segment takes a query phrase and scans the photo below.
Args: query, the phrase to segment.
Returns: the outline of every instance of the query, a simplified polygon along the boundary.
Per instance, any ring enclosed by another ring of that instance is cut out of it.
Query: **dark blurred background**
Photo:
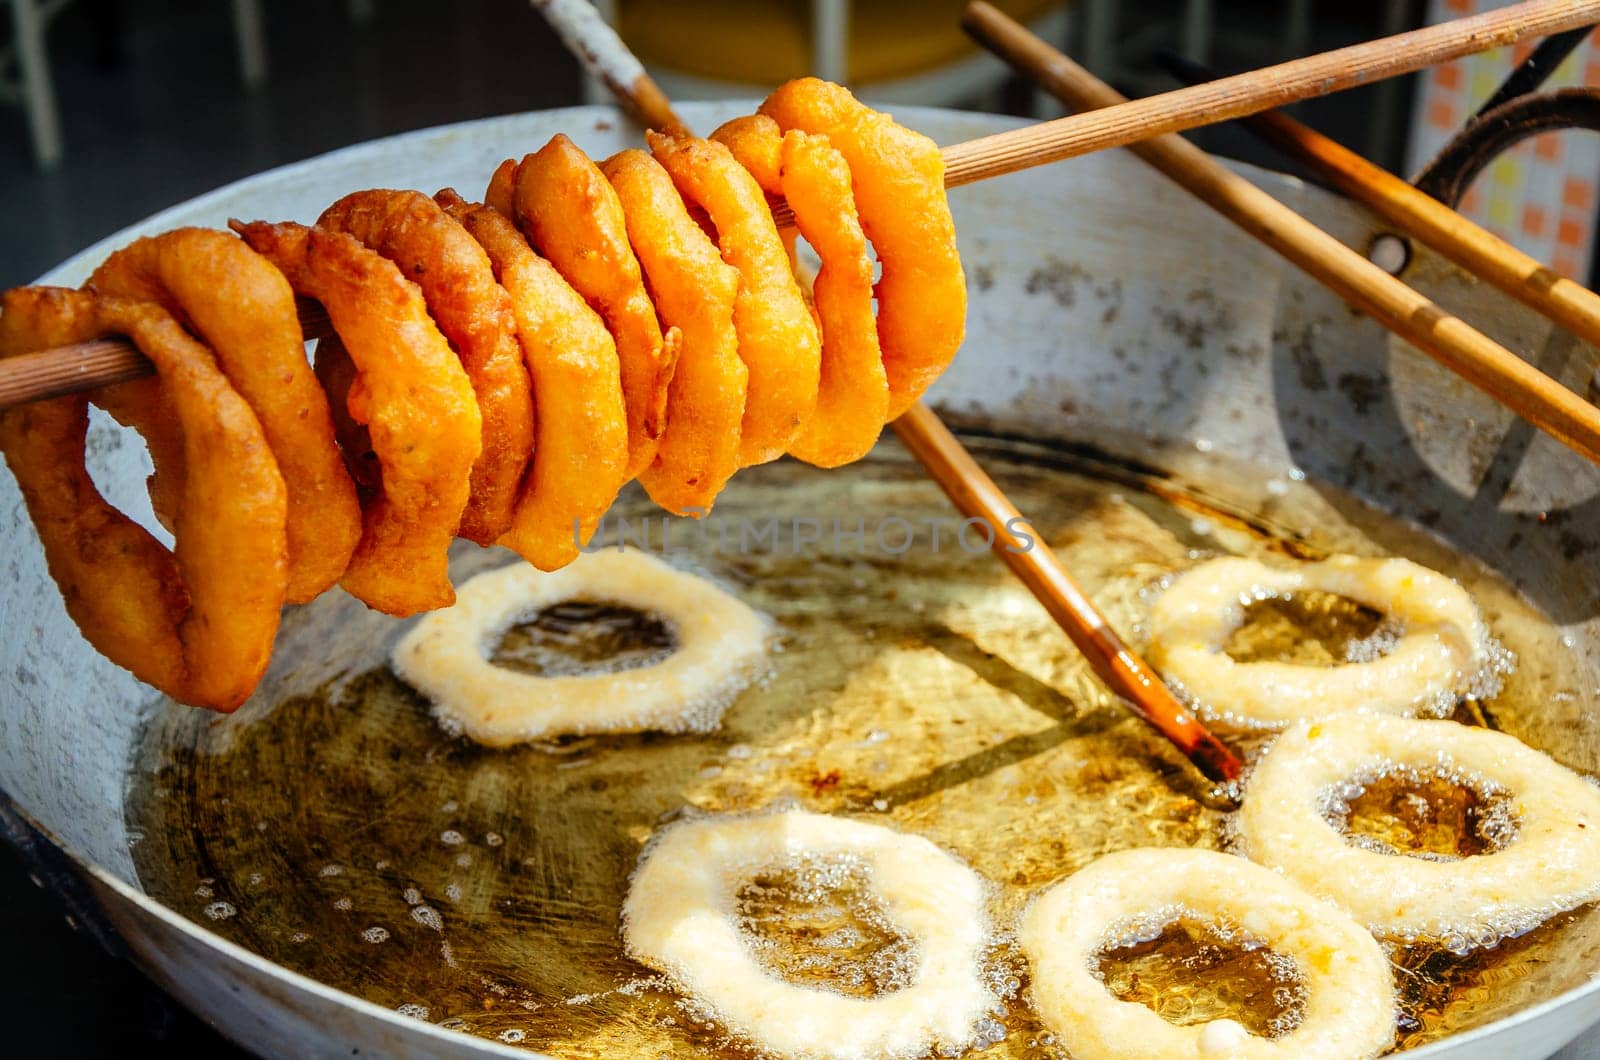
[[[0,287],[23,284],[84,246],[148,214],[240,177],[356,142],[446,122],[583,102],[585,86],[577,65],[523,0],[260,0],[75,0],[51,19],[44,39],[60,128],[59,160],[40,162],[23,107],[0,106]],[[10,849],[0,851],[0,1015],[11,1055],[109,1056],[156,1046],[168,1057],[233,1055],[233,1049],[69,925]],[[1092,52],[1099,72],[1135,94],[1172,87],[1150,60],[1160,47],[1202,46],[1214,67],[1228,73],[1418,25],[1425,14],[1422,1],[1346,0],[1342,3],[1246,0],[1057,4],[1015,0],[1004,6],[1044,26],[1080,58]],[[776,80],[807,59],[807,3],[722,0],[668,4],[634,0],[619,11],[623,29],[640,51],[685,57],[681,76],[663,81],[673,93],[758,90],[714,83],[718,59],[736,55],[733,82],[764,69]],[[863,70],[898,84],[899,98],[1029,114],[1050,114],[1026,87],[991,75],[967,80],[940,73],[971,58],[953,24],[961,5],[943,0],[858,0],[849,54],[834,57],[848,76]],[[1302,104],[1297,116],[1388,166],[1403,166],[1414,88],[1407,80]],[[1277,161],[1238,130],[1220,127],[1197,136],[1210,149],[1272,166]],[[0,0],[6,18],[40,0]],[[258,17],[259,34],[239,34],[240,15]],[[10,20],[0,39],[23,43]]]
[[[24,107],[0,105],[0,287],[27,282],[80,248],[146,215],[237,178],[359,141],[447,122],[583,102],[579,68],[523,0],[461,0],[448,4],[401,0],[266,0],[243,6],[260,14],[261,80],[246,86],[247,49],[240,48],[233,0],[73,0],[47,24],[47,56],[61,132],[60,162],[47,171],[36,162]],[[934,64],[934,74],[910,85],[917,100],[1029,113],[1032,92],[985,75],[977,91],[939,82],[939,69],[960,63],[939,61],[965,44],[954,26],[961,4],[946,0],[865,0],[854,5],[868,20],[855,33],[850,61],[892,81],[916,76],[916,63]],[[1289,49],[1326,49],[1380,34],[1388,23],[1420,21],[1422,4],[1373,0],[1307,5],[1315,15],[1297,45],[1282,0],[1218,0],[1205,29],[1212,63],[1226,72],[1287,58]],[[623,27],[641,51],[683,49],[671,30],[707,25],[775,44],[766,69],[804,60],[805,0],[784,3],[708,0],[708,15],[685,17],[683,3],[623,3]],[[1155,49],[1183,43],[1189,2],[1109,3],[1116,23],[1099,31],[1083,25],[1085,8],[1066,8],[1077,55],[1097,31],[1113,77],[1126,88],[1148,92],[1171,86],[1148,60]],[[1301,115],[1351,145],[1396,165],[1410,112],[1407,85],[1370,88],[1302,105]],[[1201,135],[1208,147],[1269,164],[1273,160],[1240,132],[1218,130]],[[666,82],[670,90],[711,80],[699,56],[684,61],[690,73]],[[1010,9],[1049,22],[1057,4],[1012,0]],[[717,37],[696,33],[703,55],[729,54]],[[0,0],[0,14],[15,6],[41,0]],[[1385,121],[1374,122],[1375,102],[1382,96]],[[730,78],[748,73],[734,63]]]

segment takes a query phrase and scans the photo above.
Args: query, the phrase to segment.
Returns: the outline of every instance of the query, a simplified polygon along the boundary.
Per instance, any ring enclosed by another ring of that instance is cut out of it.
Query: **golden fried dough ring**
[[[230,383],[253,409],[276,459],[288,493],[289,603],[306,603],[339,580],[360,537],[360,511],[355,490],[340,458],[326,396],[307,362],[291,289],[279,271],[234,236],[210,229],[186,228],[139,240],[109,257],[93,274],[88,285],[97,292],[158,302],[208,345]]]
[[[712,139],[726,146],[767,195],[776,198],[781,197],[783,142],[783,132],[773,119],[763,114],[753,114],[732,119],[719,126],[711,135]]]
[[[820,342],[814,320],[794,276],[788,252],[778,234],[760,187],[721,142],[694,138],[677,139],[650,132],[648,139],[656,160],[668,171],[684,200],[706,210],[724,261],[738,269],[740,280],[734,315],[740,355],[750,372],[740,442],[740,464],[746,466],[766,462],[782,456],[816,407],[819,376]]]
[[[368,190],[345,196],[322,213],[317,226],[345,232],[397,265],[402,273],[419,287],[434,323],[460,358],[475,395],[482,422],[481,449],[472,471],[470,495],[458,534],[483,546],[494,542],[508,528],[533,447],[534,429],[530,379],[516,337],[509,296],[498,286],[484,250],[424,194],[413,191]]]
[[[363,534],[340,585],[375,610],[399,616],[447,605],[455,599],[447,568],[447,551],[469,497],[469,475],[480,450],[481,418],[466,371],[430,318],[422,295],[392,263],[343,233],[290,224],[231,222],[236,231],[283,272],[296,293],[321,301],[357,369],[349,410],[355,421],[366,424],[381,468],[382,493],[363,504]]]
[[[862,224],[877,253],[882,273],[878,286],[878,331],[890,390],[889,417],[897,417],[913,404],[950,363],[964,336],[966,297],[965,283],[944,186],[944,164],[935,142],[896,124],[888,116],[860,104],[846,88],[813,78],[801,78],[779,87],[759,109],[783,127],[825,136],[848,162]]]
[[[179,701],[229,712],[248,697],[268,665],[287,582],[286,489],[257,418],[220,371],[206,348],[188,336],[172,317],[155,304],[52,287],[9,290],[0,302],[0,358],[124,334],[153,362],[184,437],[185,471],[175,530],[174,552],[103,500],[84,465],[88,398],[72,395],[17,407],[0,416],[0,446],[21,489],[69,613],[90,643],[110,660]]]
[[[509,218],[516,219],[514,198],[515,194],[515,185],[518,163],[512,159],[506,159],[495,169],[485,193],[485,204],[501,213]]]
[[[510,219],[491,207],[467,203],[450,190],[439,192],[439,204],[486,250],[498,281],[510,293],[518,336],[535,386],[537,436],[532,466],[515,509],[512,526],[499,540],[542,570],[555,570],[573,561],[628,478],[629,435],[617,350],[603,322],[552,266],[532,250]]]
[[[656,312],[644,287],[640,267],[629,242],[623,210],[616,193],[594,162],[564,135],[557,135],[542,149],[526,157],[503,176],[498,171],[494,180],[508,183],[506,190],[496,189],[489,203],[514,220],[530,243],[604,320],[615,341],[626,405],[629,440],[628,478],[635,477],[652,463],[666,419],[667,396],[678,347],[676,342],[665,345]],[[496,199],[511,204],[502,209]]]
[[[657,505],[679,514],[704,513],[738,466],[739,438],[749,372],[739,356],[733,317],[739,282],[739,272],[722,261],[716,247],[691,218],[666,171],[644,151],[626,150],[605,161],[601,169],[616,190],[623,207],[630,241],[641,263],[662,322],[682,332],[682,348],[669,390],[670,418],[661,437],[655,462],[640,475],[641,482]]]
[[[784,135],[769,116],[754,115],[727,122],[712,137],[724,143],[770,196],[786,198],[794,213],[798,229],[822,260],[813,284],[813,296],[822,334],[819,395],[814,413],[789,448],[793,456],[821,467],[837,467],[861,458],[873,447],[887,418],[889,392],[873,312],[873,266],[855,208],[849,166],[824,138],[796,130]]]

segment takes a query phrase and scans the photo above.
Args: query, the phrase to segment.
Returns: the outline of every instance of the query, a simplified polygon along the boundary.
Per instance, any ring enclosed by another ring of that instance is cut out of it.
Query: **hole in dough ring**
[[[989,938],[985,884],[973,871],[926,839],[863,822],[792,809],[763,815],[701,818],[679,823],[660,834],[646,847],[623,908],[623,934],[628,955],[671,976],[685,992],[712,1008],[723,1025],[766,1052],[786,1058],[920,1057],[936,1047],[959,1050],[972,1040],[975,1025],[997,1001],[983,980],[982,955]],[[792,983],[759,964],[737,922],[736,899],[740,886],[756,874],[787,865],[802,857],[849,858],[862,862],[892,924],[916,942],[916,967],[904,988],[867,999]]]
[[[1396,1005],[1390,966],[1376,940],[1346,914],[1267,869],[1226,853],[1185,849],[1135,849],[1108,854],[1044,892],[1023,915],[1018,937],[1032,970],[1031,996],[1035,1010],[1076,1060],[1128,1057],[1335,1060],[1377,1056],[1393,1042]],[[1116,999],[1094,973],[1095,955],[1117,933],[1119,924],[1166,914],[1224,918],[1279,954],[1293,959],[1306,986],[1300,1024],[1279,1038],[1260,1038],[1228,1018],[1189,1026],[1176,1026],[1140,1002]]]
[[[1454,706],[1455,696],[1492,663],[1491,640],[1474,601],[1462,587],[1444,575],[1404,559],[1340,556],[1287,568],[1269,567],[1253,560],[1232,557],[1208,561],[1180,575],[1157,601],[1149,623],[1152,662],[1167,678],[1180,684],[1207,715],[1238,724],[1277,728],[1305,718],[1330,716],[1360,710],[1406,715]],[[1237,662],[1223,651],[1228,638],[1243,625],[1249,603],[1314,590],[1346,597],[1381,611],[1404,628],[1390,652],[1376,659],[1328,667],[1275,662]]]
[[[398,642],[390,658],[394,671],[434,703],[439,718],[481,744],[499,747],[569,735],[655,731],[705,731],[715,726],[732,696],[749,681],[764,656],[770,631],[765,617],[705,579],[683,572],[643,552],[607,550],[584,555],[560,571],[546,572],[518,563],[476,576],[459,588],[454,606],[425,615]],[[656,614],[675,631],[677,650],[657,664],[617,672],[548,677],[519,673],[493,664],[489,659],[504,630],[552,605],[577,598],[605,602]]]
[[[1280,736],[1251,773],[1237,822],[1241,848],[1248,856],[1332,900],[1381,936],[1442,939],[1452,946],[1484,945],[1600,896],[1600,792],[1582,777],[1506,734],[1450,722],[1360,716],[1299,725]],[[1508,790],[1517,827],[1509,843],[1492,852],[1450,861],[1386,854],[1351,843],[1324,815],[1331,789],[1394,765],[1458,771]]]

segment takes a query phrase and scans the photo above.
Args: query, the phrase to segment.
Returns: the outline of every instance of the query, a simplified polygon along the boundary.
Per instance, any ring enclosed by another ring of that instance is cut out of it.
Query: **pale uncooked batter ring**
[[[1035,1010],[1075,1060],[1146,1058],[1213,1060],[1349,1060],[1376,1056],[1393,1042],[1396,1007],[1394,987],[1388,961],[1374,938],[1343,912],[1270,871],[1241,858],[1206,850],[1166,848],[1126,850],[1106,855],[1043,893],[1023,916],[1018,937],[1032,968],[1031,996]],[[1093,971],[1096,956],[1121,925],[1165,914],[1219,918],[1295,962],[1305,985],[1304,1009],[1299,1025],[1277,1039],[1256,1036],[1232,1019],[1178,1027],[1142,1003],[1115,998]]]
[[[395,673],[433,702],[442,720],[484,745],[501,746],[568,735],[654,731],[704,731],[714,726],[730,700],[756,674],[771,636],[768,621],[759,613],[705,579],[677,569],[643,551],[607,549],[584,555],[562,570],[544,573],[529,565],[513,564],[472,578],[459,588],[455,605],[425,615],[396,643],[391,660]],[[627,606],[663,619],[675,633],[676,649],[660,663],[617,672],[548,677],[520,673],[492,664],[489,658],[504,630],[559,602],[581,599]]]
[[[726,1027],[770,1054],[794,1058],[918,1057],[940,1046],[959,1050],[973,1039],[976,1024],[997,1001],[982,975],[982,955],[989,938],[985,885],[973,871],[926,839],[865,822],[795,810],[757,815],[694,819],[668,828],[647,847],[623,907],[623,937],[629,955],[670,975],[685,992],[711,1008]],[[754,875],[814,858],[851,859],[862,864],[894,927],[916,942],[915,969],[904,987],[868,999],[792,983],[761,965],[737,922],[736,895]]]
[[[1283,733],[1263,757],[1249,778],[1237,824],[1242,853],[1339,904],[1373,931],[1388,937],[1446,939],[1458,944],[1486,943],[1527,929],[1550,916],[1600,897],[1600,790],[1555,761],[1506,734],[1447,721],[1402,719],[1372,715],[1301,724]],[[1508,791],[1517,827],[1511,841],[1494,852],[1447,861],[1388,854],[1354,844],[1325,816],[1333,790],[1355,779],[1377,775],[1398,767],[1456,772]]]
[[[1279,727],[1304,718],[1330,716],[1361,710],[1408,715],[1448,705],[1491,660],[1491,640],[1474,601],[1460,585],[1444,575],[1404,559],[1340,556],[1287,568],[1270,567],[1253,560],[1231,557],[1208,561],[1180,575],[1157,601],[1150,618],[1150,658],[1168,679],[1178,682],[1206,713],[1245,724]],[[1391,651],[1376,659],[1329,667],[1273,662],[1237,662],[1223,651],[1228,638],[1243,624],[1248,603],[1313,590],[1340,595],[1377,609],[1404,627]]]

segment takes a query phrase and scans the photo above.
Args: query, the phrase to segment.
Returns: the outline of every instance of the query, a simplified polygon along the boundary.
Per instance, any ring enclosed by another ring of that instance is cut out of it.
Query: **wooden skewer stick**
[[[1439,63],[1535,37],[1600,23],[1600,0],[1529,0],[1492,11],[1306,57],[1134,101],[1119,97],[1116,104],[968,141],[944,149],[946,187],[955,187],[1117,146],[1124,146],[1162,134],[1205,126],[1423,69]],[[793,223],[786,204],[778,203],[773,216],[782,227]]]
[[[1600,295],[1544,266],[1541,262],[1481,227],[1448,206],[1326,136],[1275,110],[1245,118],[1243,124],[1267,143],[1412,236],[1600,349]],[[1171,68],[1184,80],[1205,81],[1210,75],[1196,64],[1175,61]]]
[[[1123,146],[1162,134],[1213,124],[1411,72],[1469,54],[1485,51],[1528,37],[1538,37],[1600,22],[1600,3],[1589,0],[1536,0],[1306,57],[1131,102],[1118,95],[1116,104],[1102,104],[1095,110],[969,141],[946,150],[947,186],[956,186],[1114,146]]]
[[[1030,524],[959,440],[926,404],[919,402],[892,423],[898,438],[966,517],[982,519],[993,535],[992,550],[1050,614],[1107,686],[1182,753],[1208,778],[1219,781],[1237,779],[1241,770],[1240,761],[1173,694],[1156,673],[1115,632],[1046,542],[1034,531],[1026,541],[1015,529]]]
[[[1394,277],[1177,135],[1165,135],[1130,147],[1136,154],[1361,310],[1538,427],[1591,460],[1600,463],[1600,410]],[[962,23],[973,37],[1071,107],[1086,108],[1112,107],[1123,101],[1123,96],[984,0],[976,0],[967,7]]]
[[[1139,716],[1173,744],[1208,778],[1215,781],[1235,780],[1243,769],[1238,759],[1185,708],[1147,665],[1123,642],[1037,532],[1025,539],[1017,532],[1027,521],[956,437],[926,404],[919,402],[891,424],[904,445],[965,516],[983,520],[991,533],[991,548],[1045,608],[1103,680]],[[627,109],[639,112],[648,128],[685,127],[668,100],[647,76],[641,74],[646,91],[635,99],[613,84]],[[594,52],[603,54],[627,47],[604,22],[582,26],[560,25],[556,28],[582,58]],[[560,17],[546,9],[546,17]]]
[[[1152,135],[1198,127],[1334,92],[1524,39],[1600,22],[1600,0],[1530,0],[1509,7],[1167,93],[976,139],[944,149],[947,187],[953,187],[1116,146],[1124,146]],[[146,360],[130,345],[95,344],[93,352],[72,346],[0,362],[0,408],[117,382],[153,371]],[[639,66],[620,69],[614,62],[600,73],[643,124],[664,127],[671,105]],[[595,26],[611,30],[595,17],[573,25],[570,40],[591,39]],[[535,0],[551,16],[578,10],[571,2]],[[793,223],[785,203],[777,203],[773,217],[781,226]],[[589,45],[573,44],[581,61],[602,54]],[[75,363],[89,351],[94,357],[86,368]]]
[[[591,0],[529,0],[556,32],[566,49],[582,62],[587,72],[605,85],[629,115],[645,127],[677,136],[689,136],[688,128],[673,110],[665,94],[648,75],[640,61],[605,22]]]

